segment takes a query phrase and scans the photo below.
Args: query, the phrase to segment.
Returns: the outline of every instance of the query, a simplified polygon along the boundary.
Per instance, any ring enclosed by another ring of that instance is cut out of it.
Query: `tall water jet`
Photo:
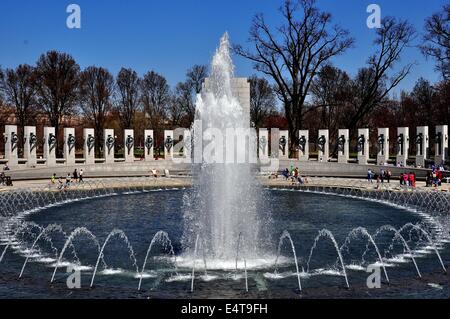
[[[197,234],[203,239],[208,258],[215,260],[219,264],[233,264],[240,233],[246,241],[241,243],[240,251],[247,259],[260,256],[259,245],[266,236],[261,234],[260,218],[258,218],[258,205],[262,202],[258,195],[261,191],[252,170],[252,159],[256,157],[256,134],[250,127],[247,111],[239,102],[233,91],[234,69],[230,53],[229,35],[225,33],[211,62],[210,73],[204,84],[202,93],[197,96],[196,115],[193,130],[193,152],[194,156],[193,175],[193,185],[190,195],[185,198],[184,216],[185,224],[183,238],[183,244],[187,255],[191,257]]]

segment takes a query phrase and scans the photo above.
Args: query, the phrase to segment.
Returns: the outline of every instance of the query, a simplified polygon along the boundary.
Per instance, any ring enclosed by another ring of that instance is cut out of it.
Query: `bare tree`
[[[206,65],[195,65],[190,69],[188,70],[186,75],[187,77],[187,84],[191,86],[194,95],[199,94],[201,91],[203,83],[208,73],[208,69]]]
[[[315,0],[286,0],[280,10],[284,23],[273,32],[267,24],[262,14],[256,15],[251,28],[249,41],[254,45],[254,51],[245,50],[240,46],[235,46],[236,53],[254,62],[255,69],[270,77],[275,83],[276,93],[283,103],[286,117],[288,122],[290,135],[296,137],[298,129],[302,128],[303,122],[305,103],[312,82],[320,67],[333,57],[341,54],[351,47],[354,41],[346,30],[331,24],[331,14],[319,10],[315,5]],[[292,146],[297,143],[296,138],[292,138]]]
[[[67,54],[54,51],[50,51],[45,54],[41,55],[37,62],[36,70],[38,78],[37,82],[38,94],[38,104],[47,115],[51,125],[55,128],[57,140],[58,141],[59,129],[64,116],[70,115],[74,112],[74,108],[77,102],[77,92],[79,80],[79,76],[80,68],[73,58]]]
[[[10,110],[3,99],[2,98],[0,94],[0,130],[2,129],[4,125],[6,125],[11,113]]]
[[[14,107],[14,113],[16,117],[17,124],[19,127],[19,135],[21,139],[23,139],[24,133],[24,126],[29,125],[35,122],[36,94],[37,89],[36,84],[36,80],[37,78],[35,70],[32,66],[24,64],[25,65],[20,65],[15,69],[7,69],[2,77],[0,75],[0,90],[3,92],[7,102]]]
[[[254,75],[249,79],[250,83],[250,115],[251,121],[255,127],[259,129],[259,128],[263,127],[265,121],[268,117],[276,112],[276,98],[275,93],[272,87],[266,79],[260,78]]]
[[[409,73],[412,67],[412,63],[400,68],[399,70],[389,77],[389,72],[399,61],[402,53],[406,47],[410,45],[414,38],[415,32],[413,28],[407,21],[397,20],[392,17],[387,17],[383,19],[381,28],[377,30],[377,37],[373,43],[378,47],[378,51],[369,58],[367,67],[360,69],[354,83],[354,91],[355,93],[353,106],[348,115],[347,127],[356,127],[364,119],[366,115],[385,99],[388,95]]]
[[[116,82],[118,95],[118,99],[116,107],[120,117],[120,121],[122,129],[127,129],[131,128],[133,124],[133,120],[136,112],[140,108],[141,104],[140,99],[140,92],[141,80],[135,70],[122,68],[118,73]]]
[[[325,65],[320,70],[311,87],[311,104],[304,114],[312,112],[311,116],[315,123],[309,123],[311,129],[329,128],[330,132],[330,143],[334,144],[333,155],[337,152],[337,142],[338,129],[343,127],[345,119],[346,110],[353,99],[352,80],[346,72],[338,68],[331,65]]]
[[[436,70],[440,72],[445,80],[450,80],[450,4],[446,4],[443,8],[443,12],[436,13],[426,20],[425,27],[424,43],[421,47],[422,52],[427,56],[431,57],[436,60],[437,63]]]
[[[330,128],[330,130],[336,130],[343,116],[342,112],[344,108],[349,102],[352,96],[352,82],[348,74],[344,71],[331,65],[325,65],[320,70],[311,87],[312,99],[312,106],[308,110],[316,108],[320,111],[320,123],[322,127]]]
[[[165,78],[154,71],[146,73],[141,84],[141,94],[144,111],[149,119],[152,128],[156,130],[161,129],[168,115],[168,109],[170,102],[170,91],[169,86]]]
[[[194,121],[195,115],[195,102],[194,98],[192,94],[192,85],[187,81],[178,83],[175,89],[174,95],[174,99],[173,103],[175,104],[173,107],[172,114],[175,110],[181,115],[185,115],[190,125]]]
[[[0,64],[0,83],[3,83],[5,76],[4,72]],[[3,105],[4,101],[4,94],[3,90],[0,89],[0,105]]]
[[[178,96],[176,92],[175,93],[171,95],[169,100],[168,115],[169,120],[172,127],[173,128],[177,127],[181,127],[184,123],[182,123],[186,121],[182,121],[187,117],[187,113],[185,111],[184,105],[182,101],[180,101],[181,96]]]
[[[4,98],[3,92],[4,91],[0,90],[0,129],[5,125],[7,120],[9,116],[9,112],[8,112]],[[4,77],[4,73],[1,67],[0,68],[0,82],[3,81]]]
[[[174,91],[175,99],[174,101],[175,103],[172,108],[176,108],[180,112],[182,112],[181,116],[187,116],[187,125],[189,125],[194,121],[195,115],[195,110],[196,96],[201,92],[203,83],[207,76],[207,66],[203,65],[195,65],[187,71],[186,76],[186,81],[178,83]]]
[[[437,93],[435,89],[429,82],[423,78],[419,78],[416,83],[410,95],[414,103],[417,105],[419,112],[416,116],[417,120],[422,122],[422,125],[426,125],[430,127],[434,125],[438,125],[438,123],[434,122],[434,117],[436,112],[433,110],[435,106],[437,97]]]
[[[114,89],[114,79],[109,71],[101,67],[90,66],[80,73],[80,106],[88,123],[92,124],[95,131],[95,140],[97,153],[99,152],[102,145],[103,131],[104,126],[107,115],[111,109],[111,104],[110,99]]]

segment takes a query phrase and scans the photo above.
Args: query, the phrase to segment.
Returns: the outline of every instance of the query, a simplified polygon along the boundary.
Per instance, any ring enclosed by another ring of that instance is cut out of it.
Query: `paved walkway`
[[[181,177],[167,178],[163,177],[157,178],[144,177],[140,178],[98,178],[86,179],[84,184],[74,183],[75,187],[104,187],[113,188],[127,186],[137,186],[144,185],[152,187],[170,188],[171,187],[186,187],[191,185],[191,180],[187,177]],[[52,185],[50,181],[40,180],[28,180],[26,181],[15,181],[13,187],[0,186],[0,192],[21,189],[57,189],[58,182]]]
[[[186,187],[190,186],[192,181],[190,177],[154,178],[147,177],[133,178],[98,178],[86,179],[86,185],[96,185],[100,187],[110,187],[135,186],[146,185],[146,186],[167,188],[174,187]],[[333,178],[309,177],[306,185],[313,186],[324,186],[345,187],[371,189],[377,189],[376,182],[370,184],[367,180],[346,178]],[[15,181],[13,187],[8,187],[0,186],[0,192],[21,189],[37,189],[56,188],[56,185],[51,185],[50,181],[40,180],[29,180],[27,181]],[[281,187],[298,186],[298,183],[294,183],[282,177],[275,179],[270,179],[266,176],[260,176],[259,179],[262,185],[268,186]],[[425,187],[425,182],[417,182],[416,189],[424,191],[431,191],[435,190],[442,191],[450,191],[450,184],[443,184],[443,186],[438,188],[429,188]],[[379,186],[385,188],[395,190],[402,190],[397,180],[393,180],[390,184],[386,183]]]
[[[384,183],[377,186],[376,180],[372,183],[370,183],[366,180],[360,179],[344,178],[308,177],[308,183],[302,186],[325,186],[346,187],[350,187],[368,189],[374,189],[381,188],[395,190],[400,190],[405,189],[405,187],[401,187],[399,181],[393,180],[389,183]],[[285,186],[285,187],[292,186],[299,186],[299,183],[295,183],[282,177],[275,179],[270,179],[267,177],[263,177],[265,178],[261,178],[263,185],[280,187]],[[427,187],[425,182],[416,182],[416,190],[427,191],[437,190],[440,191],[450,191],[450,184],[446,184],[444,183],[442,187],[433,188]]]

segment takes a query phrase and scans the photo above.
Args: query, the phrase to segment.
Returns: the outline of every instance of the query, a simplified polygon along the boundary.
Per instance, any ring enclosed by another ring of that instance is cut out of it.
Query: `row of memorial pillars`
[[[396,163],[405,166],[409,156],[410,136],[408,127],[401,127],[397,129],[397,137],[394,143],[396,146]],[[429,129],[425,126],[417,127],[417,135],[414,141],[417,146],[416,161],[417,166],[425,166],[425,162],[429,156],[428,152],[429,148]],[[447,160],[448,144],[448,125],[436,126],[435,157],[435,163],[440,164]],[[390,142],[389,135],[389,128],[379,128],[377,141],[378,147],[377,159],[376,160],[378,165],[384,165],[388,163],[389,157]],[[358,154],[357,159],[359,164],[368,164],[370,157],[370,139],[369,129],[358,129],[357,146]],[[342,129],[338,131],[338,163],[348,163],[350,159],[350,134],[348,129]],[[329,130],[319,130],[316,144],[318,148],[318,158],[319,162],[326,162],[330,159],[329,136]],[[310,152],[309,148],[310,142],[309,130],[299,130],[299,136],[298,161],[308,161]],[[259,129],[259,158],[262,160],[269,158],[269,133],[267,129]],[[288,131],[279,131],[279,152],[278,158],[282,160],[289,160],[289,136]]]
[[[18,153],[19,139],[17,126],[13,125],[6,125],[4,134],[5,152],[5,156],[8,166],[14,167],[19,165],[19,158]],[[36,127],[32,126],[24,126],[24,143],[23,147],[24,153],[24,159],[28,167],[34,167],[38,164],[37,153],[37,148],[40,143],[37,137]],[[43,148],[43,156],[46,166],[56,166],[57,162],[56,151],[57,141],[54,127],[44,127],[42,142]],[[75,128],[64,128],[63,152],[65,165],[72,166],[76,164],[75,147],[76,143]],[[83,130],[83,150],[84,164],[91,165],[96,163],[95,152],[95,133],[94,129],[87,128]],[[115,147],[117,136],[115,136],[113,129],[104,129],[104,162],[108,164],[115,163]],[[135,161],[134,150],[135,145],[134,134],[134,130],[129,129],[124,131],[124,162],[131,163]],[[150,161],[154,160],[154,130],[145,130],[144,135],[144,154],[145,161]],[[174,155],[174,133],[171,129],[164,131],[164,153],[165,159],[172,159]],[[184,139],[190,140],[190,130],[184,130]]]

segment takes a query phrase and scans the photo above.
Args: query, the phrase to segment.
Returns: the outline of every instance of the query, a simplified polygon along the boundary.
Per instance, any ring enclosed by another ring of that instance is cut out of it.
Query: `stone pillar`
[[[154,134],[153,130],[145,130],[144,133],[145,156],[145,161],[153,161],[154,159]]]
[[[269,157],[269,138],[268,129],[264,128],[260,128],[262,129],[259,129],[258,146],[259,158],[261,162],[267,161]]]
[[[318,161],[321,162],[328,162],[329,158],[329,130],[319,130],[318,138],[317,143],[319,152],[318,153]]]
[[[8,166],[12,168],[18,166],[18,148],[19,138],[17,132],[17,126],[13,125],[6,125],[5,128],[4,138],[5,146],[5,157],[8,161]]]
[[[289,134],[287,130],[281,131],[280,129],[279,134],[279,156],[278,156],[280,160],[288,160],[289,158]]]
[[[66,165],[71,166],[75,165],[75,147],[76,143],[75,136],[75,129],[73,128],[64,128],[64,156]]]
[[[448,149],[449,145],[448,136],[448,125],[442,125],[436,127],[436,131],[435,152],[435,164],[439,165],[443,163],[447,160],[448,160]]]
[[[56,142],[55,128],[53,127],[44,127],[44,140],[43,138],[44,146],[44,156],[46,160],[46,164],[49,168],[50,167],[56,166]]]
[[[397,129],[397,138],[396,142],[397,148],[397,158],[396,156],[397,166],[400,162],[400,164],[406,166],[409,153],[409,128],[407,127],[402,127]]]
[[[32,126],[25,126],[24,131],[24,156],[27,161],[27,166],[30,167],[35,167],[37,164],[37,158],[36,154],[37,142],[36,127]]]
[[[87,129],[83,129],[83,135],[84,141],[83,146],[85,162],[86,165],[90,165],[95,164],[95,140],[94,129],[93,129],[85,128]]]
[[[191,131],[190,129],[186,129],[184,130],[183,139],[183,158],[187,160],[188,163],[192,158],[192,142]]]
[[[126,129],[125,131],[124,129],[124,148],[125,158],[125,162],[129,162],[132,163],[135,161],[134,152],[134,143],[135,145],[134,136],[134,130],[130,129]]]
[[[231,82],[233,94],[236,96],[244,112],[243,114],[245,122],[250,124],[250,83],[247,78],[233,78]]]
[[[367,165],[370,155],[370,148],[369,133],[369,129],[359,129],[358,132],[357,146],[358,148],[358,163],[361,165]]]
[[[114,134],[114,130],[112,129],[104,129],[104,151],[105,163],[107,164],[111,164],[115,163],[115,147],[116,137]]]
[[[347,129],[340,129],[338,132],[338,163],[340,163],[347,164],[349,160],[349,130]]]
[[[299,133],[299,161],[309,161],[309,131],[307,130],[300,130]]]
[[[429,140],[429,128],[426,126],[420,126],[422,127],[417,127],[417,135],[415,140],[416,146],[416,166],[426,167],[425,166],[425,162],[428,156]]]
[[[244,121],[250,125],[250,84],[247,78],[231,78],[231,87],[232,93],[237,99],[243,110],[242,116],[244,117]],[[211,82],[209,78],[206,78],[202,86],[202,92],[206,92],[211,91]]]
[[[174,144],[173,135],[173,131],[171,130],[165,130],[164,133],[164,154],[165,160],[172,160],[173,158],[173,148]]]
[[[389,159],[389,128],[379,128],[378,131],[378,136],[377,143],[378,145],[377,162],[378,165],[383,165],[383,166],[387,164]]]

